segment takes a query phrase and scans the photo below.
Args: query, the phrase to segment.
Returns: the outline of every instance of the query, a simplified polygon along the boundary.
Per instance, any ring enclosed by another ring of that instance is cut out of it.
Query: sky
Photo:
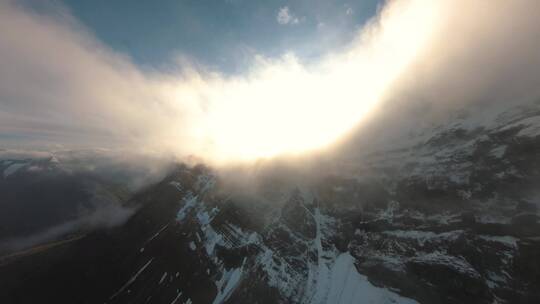
[[[179,57],[187,57],[202,64],[229,73],[242,71],[249,63],[249,57],[253,54],[260,54],[269,57],[278,57],[287,52],[294,52],[306,60],[320,56],[331,49],[343,46],[369,18],[374,16],[379,4],[379,0],[363,0],[359,1],[341,0],[330,1],[314,0],[273,1],[257,0],[191,0],[137,1],[121,0],[115,1],[99,0],[93,1],[63,0],[62,4],[103,42],[118,51],[129,55],[135,63],[143,67],[164,68]]]
[[[372,135],[388,139],[387,132],[406,130],[408,123],[420,121],[470,103],[482,102],[488,105],[538,99],[540,95],[540,6],[536,0],[492,1],[445,0],[335,1],[159,1],[74,1],[0,0],[0,148],[40,149],[44,150],[94,148],[154,151],[186,157],[198,157],[210,163],[244,162],[284,155],[298,155],[322,150],[362,129],[368,121],[378,120],[381,127]]]

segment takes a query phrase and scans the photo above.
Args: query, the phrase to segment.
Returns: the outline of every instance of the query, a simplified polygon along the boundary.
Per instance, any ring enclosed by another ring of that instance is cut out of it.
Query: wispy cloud
[[[277,14],[276,19],[277,22],[282,25],[289,25],[287,24],[293,25],[298,24],[300,21],[298,17],[291,12],[288,6],[286,6],[280,8]]]

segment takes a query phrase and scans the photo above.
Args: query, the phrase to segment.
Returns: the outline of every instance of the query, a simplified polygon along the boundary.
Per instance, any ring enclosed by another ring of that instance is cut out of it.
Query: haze
[[[504,102],[538,97],[540,63],[539,48],[538,4],[531,0],[478,2],[464,1],[397,0],[386,2],[372,19],[364,25],[346,45],[329,49],[323,56],[309,60],[283,49],[281,57],[271,58],[258,54],[251,55],[249,68],[233,74],[207,67],[194,60],[180,58],[166,69],[142,69],[126,55],[112,49],[100,41],[63,7],[53,6],[53,10],[41,12],[11,1],[0,4],[0,133],[6,146],[20,148],[47,149],[92,147],[159,152],[183,157],[194,156],[216,164],[247,161],[285,155],[303,155],[329,147],[362,129],[367,118],[390,116],[392,123],[400,120],[402,109],[426,100],[432,113],[465,102]],[[277,22],[289,24],[302,21],[289,12],[279,11]]]

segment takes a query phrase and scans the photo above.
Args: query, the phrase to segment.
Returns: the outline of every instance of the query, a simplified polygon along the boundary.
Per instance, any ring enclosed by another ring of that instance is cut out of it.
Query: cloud
[[[11,2],[0,3],[0,138],[15,145],[120,148],[127,150],[154,150],[182,156],[196,155],[206,160],[222,163],[317,150],[334,142],[371,117],[386,100],[399,100],[393,107],[379,108],[378,112],[399,117],[400,110],[421,100],[439,108],[479,100],[512,100],[532,98],[538,93],[540,67],[538,38],[540,29],[536,0],[474,2],[463,0],[394,0],[387,3],[374,18],[363,27],[349,45],[308,63],[290,53],[278,59],[270,59],[255,55],[250,70],[238,75],[226,75],[196,65],[191,61],[181,61],[166,72],[142,70],[127,58],[104,45],[70,17],[38,14]],[[278,23],[293,24],[300,21],[286,6],[278,12]]]
[[[286,6],[280,8],[277,14],[276,19],[277,22],[282,25],[288,25],[286,24],[294,25],[299,23],[301,21],[289,10],[288,6]]]
[[[28,236],[18,237],[0,240],[0,253],[4,254],[11,253],[30,248],[37,245],[60,239],[65,236],[75,232],[87,232],[96,229],[108,228],[120,225],[126,222],[136,210],[116,205],[106,205],[99,208],[74,220],[61,223]]]
[[[130,196],[144,188],[160,181],[176,168],[174,159],[169,159],[156,155],[138,155],[132,151],[100,150],[58,151],[49,152],[41,151],[2,149],[0,153],[0,166],[3,160],[25,160],[24,165],[19,168],[19,177],[3,179],[0,172],[0,187],[4,190],[0,196],[0,209],[12,211],[3,215],[3,232],[0,236],[0,254],[21,250],[43,243],[63,238],[73,233],[82,234],[98,229],[114,227],[125,223],[139,208],[141,201],[129,201]],[[36,196],[35,191],[46,194]]]
[[[363,151],[405,144],[410,133],[435,125],[447,123],[452,118],[451,114],[458,110],[465,109],[480,120],[499,114],[504,109],[522,104],[532,104],[540,99],[540,53],[536,51],[540,46],[540,20],[538,16],[539,5],[536,1],[519,0],[513,1],[469,2],[465,1],[440,1],[440,13],[438,17],[438,25],[429,42],[418,53],[416,57],[400,75],[387,91],[386,96],[377,106],[368,124],[364,124],[363,128],[359,128],[348,144],[353,145],[352,151]]]

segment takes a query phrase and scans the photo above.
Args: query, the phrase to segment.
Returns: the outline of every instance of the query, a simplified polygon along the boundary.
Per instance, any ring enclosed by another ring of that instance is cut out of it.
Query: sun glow
[[[304,66],[291,54],[276,62],[260,58],[256,66],[247,76],[230,78],[212,77],[200,78],[196,81],[177,89],[177,97],[184,105],[186,100],[203,101],[192,137],[200,143],[199,154],[216,161],[251,160],[285,154],[296,154],[312,151],[329,145],[357,125],[383,96],[394,81],[428,41],[435,27],[440,8],[435,1],[425,0],[390,2],[375,20],[368,24],[346,51],[329,55],[315,65]]]
[[[34,10],[13,1],[0,1],[0,64],[7,73],[0,73],[0,133],[6,134],[3,144],[8,146],[47,149],[74,149],[89,148],[149,152],[185,160],[187,156],[214,165],[242,164],[264,158],[318,154],[335,143],[351,143],[356,150],[370,140],[392,140],[400,134],[397,126],[416,120],[409,117],[415,113],[431,113],[431,117],[423,117],[422,122],[433,121],[466,103],[478,101],[517,102],[538,96],[538,38],[538,20],[533,1],[403,0],[386,0],[376,16],[360,30],[348,46],[322,46],[334,51],[318,59],[307,61],[291,53],[278,59],[255,57],[248,72],[230,76],[198,66],[191,58],[182,58],[165,69],[142,69],[128,57],[103,43],[66,11],[59,9]],[[372,118],[373,127],[368,131],[366,118]],[[421,104],[439,109],[420,109]],[[311,26],[308,21],[296,26]],[[329,34],[329,26],[320,35]],[[358,135],[349,141],[348,134]],[[329,40],[321,36],[321,44]],[[294,31],[289,39],[300,33]]]

